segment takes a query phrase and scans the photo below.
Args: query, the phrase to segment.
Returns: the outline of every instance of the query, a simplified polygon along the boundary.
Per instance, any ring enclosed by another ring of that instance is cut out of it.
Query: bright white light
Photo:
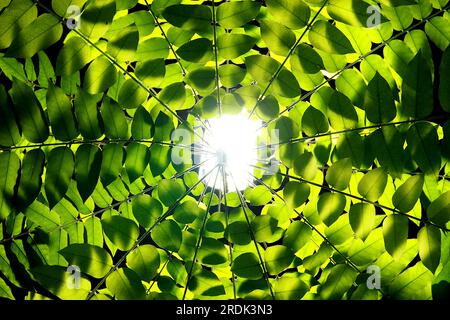
[[[206,130],[204,138],[208,145],[204,150],[212,153],[202,153],[200,157],[200,164],[212,156],[213,158],[200,167],[199,177],[202,178],[219,164],[223,164],[227,175],[226,183],[228,192],[234,191],[236,186],[240,190],[245,189],[253,179],[252,178],[253,167],[257,162],[258,153],[256,148],[257,144],[258,130],[261,126],[262,122],[248,119],[248,115],[243,113],[239,115],[222,115],[222,117],[209,120],[209,130]],[[216,185],[216,189],[223,190],[223,184],[222,175],[220,172],[218,178]],[[208,182],[208,176],[205,180],[212,188],[216,172],[214,172]]]

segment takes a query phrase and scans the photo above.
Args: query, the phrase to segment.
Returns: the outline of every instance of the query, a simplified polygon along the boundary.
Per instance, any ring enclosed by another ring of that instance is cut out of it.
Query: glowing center
[[[212,157],[214,158],[200,168],[200,177],[202,177],[218,165],[223,165],[225,169],[227,178],[226,177],[227,192],[235,191],[235,188],[242,190],[246,188],[253,179],[252,176],[253,167],[257,162],[257,157],[258,153],[256,147],[257,143],[258,131],[262,123],[259,121],[249,120],[246,114],[238,115],[222,115],[222,117],[209,120],[209,130],[206,131],[205,140],[209,146],[204,149],[214,153],[203,153],[200,160],[202,162]],[[223,184],[222,175],[220,172],[215,189],[223,190]],[[208,185],[212,187],[214,183],[214,177],[216,173],[213,173],[211,179],[206,178]]]

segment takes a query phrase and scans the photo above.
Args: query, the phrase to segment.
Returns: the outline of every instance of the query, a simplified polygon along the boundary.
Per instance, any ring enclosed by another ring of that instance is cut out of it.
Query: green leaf
[[[330,227],[326,229],[325,234],[324,234],[331,244],[335,245],[339,245],[345,243],[348,239],[355,238],[355,234],[352,231],[349,221],[349,214],[342,214]]]
[[[83,277],[80,277],[79,288],[78,290],[71,289],[70,285],[74,285],[73,275],[66,271],[66,268],[58,266],[49,266],[46,265],[33,268],[30,271],[36,281],[50,292],[61,299],[74,300],[85,300],[91,289],[91,284],[89,280]]]
[[[408,129],[407,139],[408,147],[411,153],[412,157],[419,167],[424,173],[437,176],[441,167],[441,157],[439,150],[438,134],[436,129],[430,122],[419,122],[414,124]]]
[[[185,192],[185,188],[183,183],[179,180],[170,180],[164,179],[159,182],[157,188],[158,192],[158,196],[162,203],[167,207],[174,205],[181,197]]]
[[[333,103],[328,106],[327,115],[330,121],[331,127],[337,130],[344,130],[353,128],[357,127],[358,123],[358,116],[353,105],[348,97],[341,93],[335,90],[331,98]]]
[[[290,224],[283,238],[283,245],[289,248],[294,252],[298,251],[306,245],[311,241],[312,229],[306,224],[300,221],[295,221]]]
[[[182,224],[190,224],[195,221],[195,220],[200,214],[201,210],[198,206],[197,202],[191,200],[187,200],[175,208],[174,213],[174,219],[178,222]],[[162,212],[162,208],[161,206],[161,210]]]
[[[3,279],[0,279],[0,297],[12,300],[16,300],[15,299],[11,291],[11,290]]]
[[[6,9],[2,13],[0,16],[0,48],[4,49],[9,47],[14,39],[17,35],[18,31],[24,28],[35,20],[37,16],[37,8],[33,1],[25,0],[23,1],[12,1]]]
[[[86,41],[79,37],[73,37],[68,40],[60,51],[56,60],[56,75],[62,75],[69,76],[80,70],[88,63],[94,59],[93,50]]]
[[[202,264],[209,265],[213,266],[220,265],[227,262],[229,258],[229,252],[225,246],[221,241],[211,238],[203,238],[201,245],[198,252],[198,257]]]
[[[163,213],[163,207],[161,203],[157,200],[148,195],[144,194],[145,195],[140,195],[132,199],[132,208],[133,214],[136,219],[140,225],[147,229],[151,227]]]
[[[372,149],[381,166],[387,169],[388,173],[395,178],[400,178],[402,174],[404,163],[406,161],[403,148],[404,142],[404,138],[400,134],[395,126],[386,126],[371,133],[370,140]]]
[[[341,298],[344,294],[353,284],[358,274],[355,270],[348,265],[340,264],[333,267],[330,272],[325,282],[319,288],[319,294],[322,299],[327,300],[336,300]]]
[[[133,109],[139,107],[143,103],[144,103],[148,96],[148,92],[138,84],[135,80],[131,79],[127,79],[122,85],[119,92],[118,100],[119,104],[125,108],[129,109]]]
[[[159,93],[158,98],[162,101],[167,105],[176,110],[183,109],[185,104],[186,98],[186,93],[185,84],[181,82],[177,82],[170,85],[166,87]]]
[[[258,102],[257,106],[256,113],[262,120],[264,120],[268,121],[276,118],[279,114],[280,109],[279,104],[277,100],[274,96],[270,95],[265,97],[265,98]]]
[[[95,96],[89,94],[79,87],[77,93],[75,97],[75,114],[78,121],[79,127],[80,132],[84,138],[94,140],[100,138],[103,132],[103,123],[101,118],[100,113],[97,107],[97,102]]]
[[[344,195],[337,193],[332,193],[328,192],[319,196],[319,199],[317,205],[318,212],[321,219],[328,227],[335,222],[344,210],[346,203],[346,199]]]
[[[132,270],[125,267],[115,270],[106,280],[106,288],[112,292],[117,300],[141,300],[145,299],[145,295],[146,291],[141,281],[139,276]]]
[[[424,175],[412,175],[396,190],[392,197],[392,202],[395,208],[404,213],[406,213],[412,210],[419,198],[424,184]]]
[[[67,192],[74,170],[74,156],[71,150],[66,147],[58,147],[51,150],[48,155],[45,182],[45,192],[50,208],[54,207],[62,198]]]
[[[17,122],[11,109],[7,94],[4,86],[0,84],[0,145],[5,146],[10,146],[15,145],[19,143],[21,138]]]
[[[236,276],[241,277],[247,279],[255,280],[260,279],[263,275],[262,268],[257,257],[254,253],[249,252],[238,255],[232,263],[231,269],[235,274]]]
[[[155,133],[154,140],[157,141],[170,141],[172,136],[172,132],[174,129],[174,125],[172,120],[168,115],[163,112],[160,112],[157,117],[155,121]]]
[[[257,17],[261,8],[261,4],[257,2],[253,1],[234,1],[232,2],[226,2],[221,4],[217,9],[216,17],[219,24],[223,27],[229,29],[239,27],[249,22]]]
[[[27,58],[25,61],[25,70],[28,80],[32,81],[36,81],[37,79],[37,78],[33,62],[31,58]]]
[[[98,147],[93,145],[86,144],[82,145],[77,149],[75,157],[75,175],[77,183],[77,188],[81,196],[83,201],[86,201],[88,197],[92,194],[97,184],[99,178],[102,160],[102,155],[101,151]]]
[[[264,86],[271,81],[278,69],[280,64],[277,61],[270,57],[262,55],[255,55],[244,58],[248,73],[261,85]],[[273,81],[272,90],[277,94],[283,97],[290,98],[298,97],[301,93],[300,87],[296,78],[288,69],[282,69],[278,75]]]
[[[68,243],[68,233],[64,230],[55,230],[55,232],[50,233],[49,242],[49,255],[47,261],[48,264],[54,265],[58,265],[67,266],[67,261],[60,255],[58,251],[62,248],[66,247]]]
[[[117,11],[119,11],[133,8],[138,2],[138,0],[116,0],[116,7]]]
[[[410,63],[409,63],[403,79],[402,88],[402,106],[404,114],[407,116],[419,119],[425,118],[431,114],[433,109],[433,88],[432,75],[427,63],[420,51],[419,52]]]
[[[10,94],[14,104],[14,110],[18,117],[24,136],[28,141],[36,143],[42,143],[49,137],[49,131],[47,121],[41,106],[31,87],[19,81],[14,80]]]
[[[250,243],[251,242],[250,231],[249,227],[247,223],[243,221],[235,221],[231,223],[230,222],[229,226],[226,231],[227,239],[228,239],[233,243],[237,245],[246,245]],[[258,222],[257,220],[256,223]]]
[[[208,30],[211,26],[212,16],[212,12],[208,6],[200,5],[192,5],[179,4],[166,7],[162,13],[163,17],[172,25],[185,30],[199,31],[203,31]]]
[[[71,11],[67,9],[71,6],[77,6],[81,9],[86,2],[86,0],[52,0],[52,7],[56,14],[62,17],[70,16],[71,12]]]
[[[309,32],[309,39],[316,49],[317,48],[331,54],[346,54],[355,52],[350,42],[341,31],[327,21],[317,20],[313,25]]]
[[[131,26],[117,32],[109,39],[107,49],[107,53],[117,61],[134,61],[136,52],[138,47],[139,39],[139,33],[136,27]]]
[[[425,30],[429,38],[443,51],[447,49],[450,43],[450,28],[448,22],[448,17],[437,16],[428,21],[425,26]]]
[[[392,214],[387,216],[383,223],[383,234],[386,251],[396,260],[400,259],[404,252],[406,247],[408,236],[408,218],[398,214]]]
[[[186,82],[192,87],[197,90],[201,94],[207,95],[213,90],[214,90],[216,74],[215,69],[211,67],[202,67],[193,70],[189,72],[186,78]]]
[[[294,45],[296,41],[296,37],[294,33],[288,28],[281,24],[274,21],[266,20],[261,20],[260,23],[261,36],[263,40],[266,44],[270,51],[276,54],[281,55],[287,55],[290,50]]]
[[[353,231],[360,238],[364,241],[370,233],[374,229],[375,225],[376,212],[374,206],[370,204],[364,203],[356,203],[350,207],[349,216],[349,221]]]
[[[49,210],[47,206],[42,203],[38,201],[34,201],[29,207],[25,209],[24,213],[29,220],[38,226],[43,230],[49,232],[53,231],[60,228],[60,217],[54,212]]]
[[[426,225],[419,230],[417,238],[419,249],[419,254],[423,264],[432,272],[435,272],[439,264],[441,256],[441,234],[440,230],[435,227],[430,225]]]
[[[368,120],[374,123],[384,123],[392,121],[396,115],[396,109],[394,100],[391,94],[391,90],[389,85],[387,81],[377,72],[374,78],[369,82],[367,90],[365,95],[365,99],[364,104]]]
[[[142,81],[146,86],[153,87],[158,87],[164,79],[166,72],[166,67],[164,61],[161,57],[157,59],[149,60],[137,63],[136,67],[135,72],[136,77]]]
[[[427,215],[430,220],[436,224],[444,226],[450,219],[450,190],[441,195],[428,206],[427,211]]]
[[[443,54],[439,71],[440,76],[439,99],[442,107],[446,112],[450,112],[450,94],[449,90],[446,90],[445,83],[449,83],[450,79],[450,50],[448,47]]]
[[[397,277],[393,281],[389,286],[388,292],[394,299],[405,300],[409,300],[413,299],[422,300],[431,299],[431,279],[433,278],[433,274],[420,262],[411,267],[407,269]]]
[[[204,38],[199,38],[190,41],[181,46],[177,51],[177,54],[183,59],[190,62],[201,63],[205,63],[212,60],[214,55],[213,54],[213,50],[212,41],[208,39]]]
[[[245,54],[251,50],[254,46],[256,42],[256,39],[248,35],[242,34],[238,34],[226,33],[217,37],[217,42],[218,52],[219,56],[223,59],[234,59],[239,57]]]
[[[1,57],[0,55],[0,68],[5,75],[9,80],[14,80],[14,78],[24,82],[27,82],[27,78],[24,69],[23,65],[13,58],[7,58],[2,55]]]
[[[128,145],[126,149],[125,169],[126,169],[130,182],[133,182],[139,178],[142,177],[143,173],[147,166],[149,162],[150,156],[149,148],[143,144],[133,142]]]
[[[44,152],[40,149],[33,149],[26,153],[22,161],[22,165],[20,181],[17,192],[17,207],[21,209],[25,208],[29,205],[36,199],[39,194],[41,189],[42,179],[41,177],[43,172],[44,167],[45,157]]]
[[[388,176],[384,168],[381,167],[368,171],[360,181],[358,185],[358,191],[361,196],[366,199],[373,202],[378,200],[383,194],[385,190],[387,184]]]
[[[86,91],[90,94],[95,94],[106,91],[109,88],[117,81],[117,73],[115,68],[113,64],[105,57],[101,56],[93,61],[90,65],[86,72],[83,86]]]
[[[166,146],[159,145],[157,144],[153,144],[150,148],[150,155],[151,153],[150,161],[149,166],[150,164],[150,169],[152,173],[155,177],[160,175],[166,170],[170,163],[170,149]]]
[[[139,229],[135,222],[131,220],[118,215],[114,215],[106,218],[102,218],[101,223],[105,234],[112,243],[119,249],[123,251],[126,251],[132,248],[139,235]]]
[[[287,247],[278,245],[267,248],[265,252],[264,257],[266,268],[269,274],[276,275],[280,273],[290,266],[294,258],[293,252]]]
[[[52,63],[49,58],[47,54],[43,51],[39,51],[41,52],[38,52],[39,64],[39,71],[38,80],[39,84],[43,87],[47,87],[49,86],[49,82],[54,82],[56,81],[56,77],[54,69]]]
[[[192,279],[189,284],[189,290],[197,295],[200,295],[204,297],[216,297],[225,294],[224,286],[216,274],[210,271],[204,269],[200,269],[202,270],[192,275]]]
[[[409,5],[413,5],[417,4],[418,1],[416,0],[381,0],[380,2],[386,5],[388,5],[392,7],[405,6]]]
[[[80,19],[80,32],[88,38],[95,43],[106,33],[110,26],[112,21],[115,14],[116,5],[115,0],[104,0],[102,1],[90,2],[83,12]]]
[[[160,256],[157,250],[154,246],[150,245],[143,245],[138,247],[134,250],[127,256],[126,263],[128,267],[132,270],[143,280],[148,282],[153,279],[156,275],[160,264]]]
[[[290,59],[291,66],[294,72],[310,74],[315,74],[319,72],[323,69],[325,69],[323,61],[320,55],[310,46],[306,44],[300,44],[296,49]]]
[[[328,170],[326,176],[326,180],[329,185],[335,189],[340,190],[344,190],[348,187],[352,173],[352,160],[349,158],[344,158],[332,164],[332,165]]]
[[[294,172],[299,176],[305,179],[310,181],[314,179],[317,173],[317,163],[315,158],[313,154],[309,152],[306,152],[302,154],[294,161]]]
[[[253,231],[255,240],[258,242],[266,242],[271,243],[277,241],[281,236],[282,229],[277,227],[278,221],[269,215],[262,215],[254,218],[251,222],[251,228]]]
[[[236,93],[228,93],[223,96],[221,104],[224,113],[228,115],[236,115],[242,112],[244,106],[244,102],[241,96],[240,96]],[[213,104],[215,101],[214,99],[211,104],[215,107]]]
[[[101,278],[107,274],[111,268],[113,263],[111,257],[105,249],[93,245],[85,244],[71,244],[71,245],[59,251],[69,263],[71,265],[75,265],[79,267],[81,272],[96,278]]]
[[[151,38],[140,43],[137,50],[135,59],[139,61],[150,60],[162,58],[167,58],[169,54],[169,48],[168,44],[166,40],[162,38]]]
[[[223,65],[219,66],[219,73],[220,81],[225,87],[229,87],[230,88],[238,85],[245,78],[246,74],[246,70],[235,65],[229,64],[227,65]]]
[[[13,152],[2,152],[0,155],[0,172],[4,173],[0,177],[0,219],[3,220],[7,218],[7,217],[14,208],[12,201],[14,196],[15,188],[19,172],[20,166],[20,161],[17,155]]]
[[[182,234],[181,229],[175,221],[171,220],[165,220],[154,228],[151,234],[153,241],[160,247],[170,251],[175,251],[175,252],[179,250],[182,242]]]
[[[369,10],[370,4],[363,1],[353,0],[343,1],[335,0],[331,0],[327,6],[327,12],[334,20],[358,27],[363,27],[367,28],[369,19],[372,13]],[[380,22],[386,22],[381,20]]]
[[[290,181],[284,186],[283,191],[283,197],[289,207],[294,208],[294,209],[299,207],[306,202],[310,194],[310,188],[307,183],[294,181]]]
[[[30,58],[40,51],[45,49],[55,43],[60,39],[63,30],[62,26],[57,18],[50,14],[44,13],[24,28],[17,34],[9,48],[6,55],[10,56],[24,58]]]
[[[253,55],[245,58],[245,62],[247,69],[248,73],[258,82],[263,84],[263,85],[270,81],[272,77],[276,72],[280,64],[277,61],[270,57],[262,55]]]
[[[364,103],[367,86],[365,81],[361,73],[355,69],[346,69],[336,80],[336,89],[341,92],[345,94],[352,102],[356,106],[360,108],[364,109]]]
[[[290,118],[285,116],[281,116],[275,123],[275,129],[278,130],[279,137],[279,141],[282,142],[287,142],[299,136],[300,130],[298,125]]]
[[[447,296],[448,298],[448,291],[449,283],[447,280],[449,276],[448,271],[448,267],[449,263],[447,262],[442,271],[434,278],[432,286],[432,294],[433,300],[444,300]]]
[[[75,122],[75,118],[72,109],[72,105],[69,99],[61,88],[55,86],[50,81],[49,84],[46,99],[47,109],[50,123],[52,128],[52,132],[58,140],[67,141],[75,139],[78,135],[78,130]]]
[[[257,187],[247,189],[245,192],[245,199],[250,202],[251,206],[261,206],[266,204],[272,200],[272,193],[264,186],[255,186]]]
[[[94,246],[103,247],[103,229],[101,224],[101,220],[97,217],[94,216],[89,218],[84,222],[85,230],[86,228],[86,233],[87,243]]]
[[[300,300],[309,290],[308,285],[298,277],[294,277],[286,275],[281,277],[276,280],[274,287],[274,293],[277,300]]]
[[[104,98],[102,106],[100,110],[103,121],[105,128],[105,134],[107,138],[114,139],[128,139],[129,135],[128,124],[125,114],[122,109],[116,102],[108,98]]]
[[[154,124],[151,115],[147,112],[145,108],[141,106],[136,111],[134,115],[131,127],[131,132],[133,137],[138,140],[145,139],[149,139],[153,136]]]
[[[369,160],[372,161],[372,156],[368,149],[367,142],[359,133],[350,131],[351,132],[346,132],[340,136],[336,144],[334,156],[338,159],[351,158],[353,166],[360,169],[362,165],[363,166],[366,156],[368,156]],[[316,152],[316,156],[324,163],[328,161],[328,154],[321,155]],[[319,156],[324,158],[320,159]]]
[[[329,129],[329,125],[327,120],[324,114],[320,111],[311,106],[309,106],[304,113],[302,118],[302,122],[301,126],[303,131],[310,137],[318,134],[327,132]]]
[[[402,76],[406,74],[408,67],[408,63],[414,58],[414,54],[410,48],[403,42],[399,40],[395,40],[390,43],[390,45],[384,49],[385,58],[388,64],[392,66],[392,67],[398,74]]]
[[[146,10],[142,10],[135,12],[130,15],[133,18],[138,30],[141,37],[146,36],[152,34],[152,33],[155,28],[155,22],[151,14],[151,13]],[[137,2],[136,0],[133,1]]]
[[[306,26],[309,20],[311,12],[309,6],[302,1],[295,1],[295,2],[287,0],[267,0],[266,3],[269,12],[274,18],[293,30],[300,29]]]

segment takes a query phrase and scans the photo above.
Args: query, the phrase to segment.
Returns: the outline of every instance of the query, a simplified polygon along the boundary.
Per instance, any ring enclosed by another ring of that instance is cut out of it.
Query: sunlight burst
[[[205,147],[205,151],[213,151],[213,157],[212,161],[207,161],[200,169],[200,179],[204,176],[218,165],[224,165],[226,173],[226,184],[229,191],[236,189],[242,190],[246,188],[252,179],[252,165],[256,165],[258,153],[256,148],[258,133],[258,129],[263,122],[249,119],[247,114],[242,113],[238,115],[224,115],[221,117],[208,120],[209,126],[205,134],[205,141],[209,146]],[[200,164],[211,157],[211,153],[202,153],[200,157]],[[219,176],[216,188],[223,191],[223,184],[222,175]],[[212,186],[213,181],[209,181],[207,186]]]

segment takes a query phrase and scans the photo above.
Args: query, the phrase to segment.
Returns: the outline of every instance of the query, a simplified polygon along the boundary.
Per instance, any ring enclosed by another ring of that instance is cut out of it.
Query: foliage
[[[450,215],[450,96],[450,21],[448,0],[268,0],[210,1],[202,3],[192,0],[10,0],[0,1],[0,297],[8,299],[342,299],[438,299],[449,295]],[[243,190],[207,188],[195,164],[174,162],[172,154],[181,150],[189,154],[203,138],[196,124],[223,114],[237,114],[243,110],[266,124],[262,130],[279,129],[279,166],[273,176],[254,168],[254,184]],[[382,287],[372,290],[367,287],[368,266],[379,266]],[[171,135],[176,128],[188,129],[195,142],[191,148]],[[380,8],[380,25],[368,26],[370,8]],[[78,289],[70,288],[75,276],[66,271],[69,265],[80,267]]]

